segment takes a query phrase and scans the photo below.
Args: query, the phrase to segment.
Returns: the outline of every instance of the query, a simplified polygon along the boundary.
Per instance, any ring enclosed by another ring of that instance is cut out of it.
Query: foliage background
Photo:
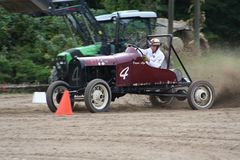
[[[66,49],[76,46],[62,19],[58,17],[54,17],[34,18],[26,15],[12,14],[0,8],[0,83],[47,83],[49,74],[55,58],[58,53]],[[201,9],[205,12],[206,20],[203,30],[211,43],[222,43],[233,46],[233,45],[238,46],[240,39],[240,32],[239,28],[240,24],[240,4],[238,1],[218,0],[206,0]],[[157,12],[159,17],[167,17],[167,6],[168,0],[117,0],[87,0],[89,6],[99,13],[105,13],[120,10],[132,9],[145,10],[151,10]],[[192,5],[193,1],[189,0],[175,0],[175,18],[187,20],[192,16],[191,9],[189,13],[189,7]]]

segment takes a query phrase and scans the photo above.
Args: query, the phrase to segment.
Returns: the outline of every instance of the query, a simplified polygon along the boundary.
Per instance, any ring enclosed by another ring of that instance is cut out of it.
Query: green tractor
[[[49,79],[50,83],[59,80],[68,81],[73,78],[68,76],[72,71],[69,65],[74,57],[109,55],[124,51],[127,43],[134,43],[141,47],[146,46],[146,39],[147,35],[152,34],[153,27],[157,17],[156,13],[151,11],[145,11],[131,10],[114,12],[110,14],[101,15],[95,17],[84,0],[0,0],[0,6],[11,12],[27,14],[38,17],[41,16],[62,16],[73,36],[79,36],[83,43],[80,47],[72,48],[58,54]]]

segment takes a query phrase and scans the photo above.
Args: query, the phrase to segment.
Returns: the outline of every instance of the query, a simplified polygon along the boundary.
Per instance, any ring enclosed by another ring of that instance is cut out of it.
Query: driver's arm
[[[160,68],[165,58],[164,54],[160,51],[158,51],[158,54],[157,52],[156,57],[152,58],[154,57],[150,57],[150,59],[147,63],[149,66],[157,68]]]
[[[147,55],[147,51],[148,53],[147,49],[144,49],[138,48],[137,51],[142,57],[142,53],[144,55]]]

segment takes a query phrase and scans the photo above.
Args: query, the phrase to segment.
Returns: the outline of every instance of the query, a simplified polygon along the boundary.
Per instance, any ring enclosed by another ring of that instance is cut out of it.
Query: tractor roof
[[[154,12],[150,11],[146,11],[132,10],[127,10],[125,11],[120,11],[114,12],[110,14],[100,15],[101,16],[96,16],[97,21],[110,21],[117,17],[119,15],[120,18],[137,18],[135,17],[144,18],[157,18],[157,14]]]

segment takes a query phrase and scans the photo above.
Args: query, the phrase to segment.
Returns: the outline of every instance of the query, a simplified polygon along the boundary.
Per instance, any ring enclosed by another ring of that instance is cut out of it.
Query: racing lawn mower
[[[142,42],[148,34],[152,34],[152,24],[157,16],[155,12],[146,12],[134,10],[115,12],[111,14],[102,15],[94,17],[92,13],[84,0],[0,0],[0,6],[11,12],[27,14],[37,17],[44,16],[62,16],[73,36],[78,35],[81,39],[83,43],[83,46],[70,49],[58,54],[56,59],[56,63],[51,72],[50,83],[57,80],[62,80],[66,82],[69,82],[70,64],[74,57],[108,55],[124,51],[126,43],[140,42],[142,47],[145,43]]]
[[[192,109],[198,110],[211,108],[214,102],[215,96],[215,92],[213,87],[208,81],[197,81],[193,82],[172,44],[172,35],[149,35],[148,39],[155,37],[160,38],[168,38],[168,45],[167,68],[155,68],[151,67],[145,63],[143,56],[136,45],[132,45],[135,47],[128,47],[124,52],[111,55],[91,57],[74,57],[73,61],[70,62],[71,72],[69,75],[71,79],[68,83],[64,81],[55,81],[48,87],[47,94],[47,103],[49,108],[52,112],[56,111],[59,103],[65,90],[70,90],[70,97],[73,107],[76,100],[80,97],[83,99],[87,108],[91,112],[103,112],[107,111],[112,101],[129,93],[132,94],[137,94],[148,95],[153,105],[161,105],[165,103],[169,103],[175,96],[179,101],[187,100]],[[184,74],[179,70],[175,68],[170,68],[170,60],[173,51],[182,68]]]

